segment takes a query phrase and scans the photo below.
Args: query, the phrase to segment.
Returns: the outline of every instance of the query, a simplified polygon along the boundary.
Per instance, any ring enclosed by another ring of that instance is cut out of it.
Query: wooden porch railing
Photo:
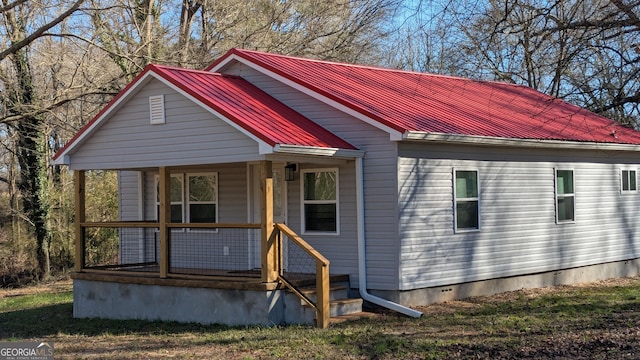
[[[154,221],[115,221],[113,222],[79,222],[79,246],[81,254],[76,261],[76,270],[104,273],[112,273],[116,271],[120,274],[140,275],[144,272],[155,273],[161,277],[163,265],[167,267],[166,271],[171,277],[206,278],[215,273],[207,270],[224,269],[213,265],[201,273],[195,272],[173,271],[171,266],[173,254],[169,254],[169,249],[172,239],[171,233],[165,250],[157,239],[160,229],[159,223]],[[330,296],[329,261],[285,224],[275,223],[267,246],[277,255],[274,264],[262,264],[262,267],[273,266],[277,272],[277,280],[283,284],[316,311],[316,323],[319,328],[328,328],[330,318]],[[294,276],[290,268],[285,272],[283,236],[289,240],[288,254],[296,252],[303,257],[308,265],[301,275],[307,276],[315,270],[315,286],[317,297],[315,302],[298,289],[288,275]],[[176,233],[190,237],[196,237],[201,235],[216,236],[221,233],[201,232],[213,229],[225,231],[260,229],[261,224],[224,224],[218,223],[196,224],[165,224],[167,229],[180,229],[189,228],[196,231],[192,233]],[[121,248],[125,243],[124,237],[133,238],[135,243],[144,238],[145,244],[154,247],[150,250],[143,250],[139,254],[135,248],[133,256],[125,251],[130,248]],[[88,247],[88,242],[102,237],[104,248],[97,248],[93,242]],[[165,264],[161,261],[163,252],[167,254]],[[94,253],[100,255],[101,259],[92,258]],[[126,255],[130,255],[135,260],[127,260]],[[97,233],[101,231],[107,231],[101,236]],[[241,241],[246,244],[246,236]],[[298,247],[294,252],[292,245]],[[315,269],[311,266],[315,262]],[[124,230],[129,232],[126,236]],[[149,240],[150,235],[154,238]]]
[[[177,276],[191,278],[224,274],[228,272],[241,274],[249,270],[247,252],[249,231],[256,230],[256,239],[261,224],[197,223],[190,224],[178,223],[165,224],[168,234],[165,247],[160,243],[161,229],[157,221],[111,221],[109,222],[83,222],[79,224],[78,246],[81,250],[76,261],[76,271],[89,271],[93,272],[105,270],[110,271],[116,270],[121,274],[133,271],[138,274],[142,272],[162,274],[162,268],[173,277]],[[223,255],[223,243],[228,250]],[[194,239],[198,245],[190,246]],[[191,232],[178,231],[190,228]],[[199,256],[198,260],[190,261],[188,260]]]
[[[274,242],[278,256],[278,279],[295,294],[304,301],[316,311],[316,322],[318,327],[323,329],[328,327],[330,322],[330,297],[329,260],[312,247],[285,224],[276,223],[270,240]],[[317,299],[316,304],[300,291],[284,276],[283,247],[281,235],[285,235],[293,243],[306,252],[309,256],[315,260],[316,266],[316,289]]]

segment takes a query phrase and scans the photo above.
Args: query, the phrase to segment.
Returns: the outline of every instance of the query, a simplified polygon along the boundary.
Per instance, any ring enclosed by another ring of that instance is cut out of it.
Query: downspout
[[[356,157],[356,181],[357,225],[358,255],[359,287],[360,296],[364,300],[386,308],[416,318],[423,316],[421,312],[410,308],[373,295],[368,293],[367,289],[366,256],[364,219],[364,202],[363,191],[364,187],[363,170],[363,161],[362,157]]]

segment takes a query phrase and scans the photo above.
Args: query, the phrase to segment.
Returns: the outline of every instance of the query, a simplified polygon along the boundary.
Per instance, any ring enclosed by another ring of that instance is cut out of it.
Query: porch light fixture
[[[285,181],[293,181],[295,180],[296,164],[289,164],[284,167],[285,171],[284,177],[285,179]]]

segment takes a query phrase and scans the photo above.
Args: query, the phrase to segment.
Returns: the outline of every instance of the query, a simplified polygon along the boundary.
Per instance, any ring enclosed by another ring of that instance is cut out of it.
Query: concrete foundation
[[[271,326],[295,322],[300,319],[288,317],[285,323],[285,290],[277,290],[265,291],[180,287],[73,279],[74,297],[73,307],[74,317],[83,318],[135,319],[189,322],[208,324],[245,325],[256,325]]]
[[[285,289],[261,290],[159,285],[151,283],[119,281],[104,281],[75,277],[74,282],[74,301],[73,305],[74,317],[84,318],[137,319],[203,323],[201,324],[252,325],[269,326],[291,324],[313,324],[315,313],[304,308],[299,299]],[[368,290],[372,294],[406,306],[421,306],[434,303],[517,290],[525,288],[538,288],[550,286],[592,282],[609,278],[640,276],[640,259],[630,260],[527,275],[404,291],[392,291]],[[348,290],[356,295],[358,291]]]
[[[518,290],[526,288],[540,288],[558,285],[564,285],[593,282],[610,278],[631,277],[640,275],[640,259],[631,260],[567,269],[535,274],[495,279],[444,286],[403,291],[390,291],[368,290],[371,294],[408,306],[419,306],[477,296],[484,296],[498,293]]]

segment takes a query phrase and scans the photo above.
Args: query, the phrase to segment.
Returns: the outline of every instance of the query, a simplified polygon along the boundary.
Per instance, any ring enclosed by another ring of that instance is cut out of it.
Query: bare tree
[[[638,126],[640,97],[640,84],[638,76],[640,69],[640,0],[565,0],[543,1],[536,0],[432,1],[420,1],[412,19],[417,21],[409,27],[407,39],[421,50],[411,52],[429,60],[434,44],[446,44],[446,51],[438,50],[442,65],[432,69],[468,77],[506,81],[526,85],[556,97],[562,98],[613,118],[628,126]],[[396,62],[401,66],[420,63],[414,59]],[[426,28],[429,32],[419,31]]]
[[[42,134],[43,120],[42,113],[35,110],[41,105],[31,62],[31,46],[37,39],[41,38],[77,10],[83,1],[79,0],[68,4],[63,3],[52,6],[20,1],[12,2],[2,0],[2,21],[4,50],[0,51],[0,60],[2,64],[0,75],[5,91],[2,98],[5,122],[7,133],[14,136],[4,138],[5,146],[13,150],[19,172],[17,179],[17,188],[20,194],[20,201],[23,215],[33,232],[36,244],[36,256],[40,276],[46,276],[50,270],[49,241],[45,221],[48,212],[42,200],[41,175],[45,172],[46,166],[42,154],[42,148],[44,141]],[[11,146],[6,141],[12,141]]]
[[[0,143],[7,170],[0,173],[0,179],[14,188],[14,215],[29,227],[30,235],[35,239],[39,274],[45,277],[52,265],[50,253],[51,248],[62,258],[69,258],[70,211],[69,178],[67,173],[48,165],[52,154],[149,63],[173,64],[201,69],[230,47],[238,47],[335,60],[377,63],[380,45],[388,34],[388,28],[383,26],[401,0],[262,1],[208,0],[61,0],[56,2],[40,0],[0,0],[0,80],[2,88],[0,95]]]

